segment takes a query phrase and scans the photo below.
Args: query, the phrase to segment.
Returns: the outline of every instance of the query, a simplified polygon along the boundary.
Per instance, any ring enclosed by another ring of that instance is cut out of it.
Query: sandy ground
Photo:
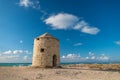
[[[85,68],[69,68],[53,69],[42,69],[38,68],[24,67],[0,67],[0,80],[120,80],[120,71],[108,71],[96,70]]]

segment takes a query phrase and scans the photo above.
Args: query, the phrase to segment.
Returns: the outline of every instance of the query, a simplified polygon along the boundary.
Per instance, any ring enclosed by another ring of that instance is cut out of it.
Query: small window
[[[44,52],[44,50],[45,49],[41,48],[41,52]]]
[[[39,38],[35,38],[38,40],[39,40]]]

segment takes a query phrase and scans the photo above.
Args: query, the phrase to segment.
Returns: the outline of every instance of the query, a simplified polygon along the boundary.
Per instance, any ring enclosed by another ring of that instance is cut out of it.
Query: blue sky
[[[120,61],[120,21],[120,9],[119,0],[75,0],[46,0],[48,1],[42,0],[9,0],[11,1],[5,0],[0,0],[0,62],[31,62],[32,58],[33,50],[33,42],[34,38],[46,32],[50,33],[52,35],[60,40],[60,48],[61,62],[66,62],[73,61],[77,62],[84,61]]]

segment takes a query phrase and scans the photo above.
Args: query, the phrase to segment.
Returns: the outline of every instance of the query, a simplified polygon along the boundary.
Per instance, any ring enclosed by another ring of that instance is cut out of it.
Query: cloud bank
[[[49,16],[48,18],[43,21],[48,25],[50,25],[51,28],[55,30],[57,29],[61,29],[68,30],[66,29],[78,30],[84,33],[85,33],[93,35],[97,34],[97,33],[101,30],[96,27],[91,26],[85,21],[74,15],[65,13],[60,13],[58,14]]]
[[[17,63],[22,62],[20,63],[24,62],[28,62],[27,63],[32,61],[32,56],[31,55],[32,53],[30,51],[26,50],[9,50],[5,51],[0,51],[0,62],[4,63],[8,62],[6,63],[14,63],[19,62]]]
[[[88,56],[84,57],[80,56],[80,54],[74,54],[70,53],[65,56],[64,54],[61,58],[62,63],[63,62],[99,62],[104,61],[102,62],[107,61],[109,61],[110,58],[104,54],[102,54],[98,56],[97,57],[94,53],[90,52],[89,51]]]

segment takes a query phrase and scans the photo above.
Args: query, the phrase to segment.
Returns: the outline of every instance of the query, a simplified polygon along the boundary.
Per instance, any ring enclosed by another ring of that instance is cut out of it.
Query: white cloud
[[[84,33],[90,34],[93,35],[97,34],[97,33],[101,30],[96,27],[91,27],[86,21],[78,19],[80,18],[76,16],[71,14],[64,13],[60,13],[56,15],[52,15],[43,21],[46,23],[46,24],[51,26],[53,30],[54,29],[61,29],[68,30],[66,29],[78,30]]]
[[[18,54],[23,53],[23,50],[15,50],[14,49],[13,54]]]
[[[79,30],[84,33],[92,34],[93,35],[97,34],[100,30],[99,29],[95,27],[91,27],[88,23],[83,20],[82,19],[79,23],[78,22],[74,28],[75,30]]]
[[[91,59],[96,59],[96,57],[94,56],[92,56]]]
[[[7,50],[9,51],[1,52],[1,54],[32,54],[30,51],[26,50]]]
[[[18,6],[26,7],[26,8],[30,7],[38,9],[40,8],[39,0],[20,0],[19,3],[16,3],[20,5]]]
[[[89,56],[94,56],[94,53],[90,52],[88,52]]]
[[[86,60],[90,58],[88,57],[85,58]]]
[[[45,23],[51,25],[52,29],[70,29],[74,26],[77,21],[78,23],[79,18],[71,14],[62,13],[58,13],[60,14],[50,16],[49,18],[44,21]]]
[[[68,58],[79,58],[81,56],[78,54],[69,54],[65,57]]]
[[[82,32],[95,35],[96,34],[100,31],[98,28],[85,26],[81,29],[81,33]]]
[[[20,0],[19,5],[25,7],[33,6],[33,2],[32,2],[29,0]]]
[[[40,18],[41,20],[45,19],[45,16],[48,15],[46,11],[41,9],[40,5],[40,1],[38,0],[19,0],[18,4],[17,2],[16,4],[22,7],[27,8],[32,8],[40,11],[41,15],[42,14]]]
[[[23,53],[23,51],[21,50],[15,50],[11,51],[13,50],[9,50],[2,53],[5,54],[16,54]]]
[[[82,20],[78,22],[74,27],[75,30],[79,30],[84,27],[89,25],[87,24],[89,23],[87,23],[83,20]]]
[[[10,50],[6,51],[2,54],[11,54],[13,52]]]
[[[88,52],[88,56],[84,59],[94,60],[97,59],[97,55],[96,57],[95,54],[92,52]]]
[[[119,41],[115,41],[116,44],[119,45],[120,45],[120,39]]]
[[[61,61],[64,62],[76,62],[80,60],[81,59],[80,54],[70,54],[72,53],[68,54],[65,56],[64,54],[61,58]]]
[[[90,52],[89,52],[87,57],[85,58],[87,59],[91,60],[89,59],[100,61],[104,61],[109,60],[109,57],[104,54],[99,55],[101,56],[96,56],[94,53]]]
[[[23,42],[23,40],[20,40],[21,45]]]
[[[63,55],[61,58],[65,58],[67,57]]]
[[[80,58],[80,54],[70,54],[72,53],[68,54],[65,56],[64,55],[60,58],[72,58],[70,59],[76,58]]]
[[[102,60],[109,60],[109,57],[107,56],[104,55],[106,54],[101,54],[101,56],[97,59]]]
[[[84,44],[81,43],[78,43],[74,44],[74,46],[80,46]]]
[[[27,54],[32,54],[30,51],[26,50],[23,52]]]
[[[104,61],[108,61],[110,58],[104,54],[103,54],[96,56],[94,53],[90,52],[89,51],[88,56],[84,57],[80,56],[80,54],[70,54],[72,53],[65,55],[67,56],[63,55],[61,58],[61,61],[64,62],[93,62]]]

